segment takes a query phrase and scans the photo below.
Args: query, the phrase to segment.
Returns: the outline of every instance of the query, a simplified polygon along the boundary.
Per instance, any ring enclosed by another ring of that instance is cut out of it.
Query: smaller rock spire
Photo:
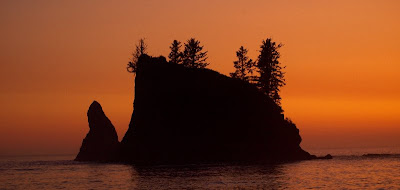
[[[83,141],[81,146],[80,151],[75,160],[80,161],[113,161],[118,159],[119,153],[119,147],[120,145],[116,131],[114,127],[103,111],[101,105],[97,101],[93,101],[93,103],[91,104],[87,113],[89,126],[90,130]]]

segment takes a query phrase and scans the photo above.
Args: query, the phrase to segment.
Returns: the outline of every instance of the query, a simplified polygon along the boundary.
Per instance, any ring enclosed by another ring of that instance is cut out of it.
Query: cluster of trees
[[[234,61],[235,72],[231,73],[230,74],[232,78],[235,78],[255,84],[260,90],[271,98],[276,104],[280,105],[281,97],[279,93],[281,87],[285,85],[285,74],[283,71],[284,68],[279,60],[280,56],[279,50],[283,45],[279,43],[273,42],[271,38],[266,38],[268,39],[262,41],[259,52],[260,53],[256,61],[254,61],[247,56],[248,50],[242,46],[239,49],[236,53],[237,59],[238,60]]]
[[[168,57],[169,58],[171,63],[180,64],[190,68],[204,68],[208,66],[210,62],[207,62],[208,57],[207,56],[207,52],[209,51],[203,51],[204,47],[200,45],[200,41],[199,41],[194,38],[190,38],[184,45],[184,51],[182,52],[180,48],[181,48],[181,42],[176,40],[173,41],[170,47],[171,51]]]
[[[180,41],[174,40],[170,47],[171,51],[168,57],[170,59],[170,63],[178,64],[182,64],[186,67],[193,68],[204,68],[209,65],[207,54],[208,51],[203,51],[204,46],[200,45],[200,41],[199,41],[194,38],[190,38],[184,45],[184,51],[180,51],[182,46]],[[147,53],[147,45],[144,40],[145,39],[140,39],[137,45],[135,50],[132,54],[132,60],[128,62],[127,69],[128,72],[135,73],[137,68],[137,62],[140,56]]]
[[[281,87],[285,85],[285,74],[283,71],[284,68],[279,60],[280,56],[279,50],[282,46],[282,44],[274,42],[271,38],[262,41],[259,52],[260,53],[256,61],[254,61],[247,56],[248,50],[242,46],[239,49],[236,53],[237,60],[233,62],[235,70],[230,76],[250,83],[256,85],[263,93],[271,98],[276,104],[280,105],[281,98],[279,93]],[[210,62],[207,62],[207,51],[203,51],[204,46],[201,46],[199,41],[194,38],[190,38],[184,45],[184,50],[180,51],[182,46],[180,41],[174,40],[170,47],[170,53],[168,56],[170,63],[180,64],[190,68],[204,68],[208,66]],[[128,64],[127,68],[128,72],[135,73],[137,68],[136,64],[140,56],[147,53],[147,45],[143,39],[140,39],[132,55],[132,59]]]

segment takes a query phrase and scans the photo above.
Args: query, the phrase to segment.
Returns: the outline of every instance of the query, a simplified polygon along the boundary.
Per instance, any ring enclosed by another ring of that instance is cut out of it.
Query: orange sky
[[[88,130],[86,112],[92,100],[98,100],[116,128],[120,138],[126,132],[132,111],[133,97],[133,76],[125,71],[125,67],[136,41],[142,37],[146,38],[151,56],[168,55],[170,42],[175,39],[183,41],[191,37],[198,38],[209,52],[210,68],[226,74],[232,71],[236,51],[242,44],[249,49],[249,55],[255,60],[261,40],[270,37],[286,45],[281,49],[283,64],[287,66],[287,85],[282,89],[283,105],[286,115],[296,123],[303,138],[302,147],[308,148],[378,147],[383,146],[400,146],[400,2],[395,0],[370,1],[366,0],[352,1],[348,0],[282,1],[185,1],[112,1],[100,0],[94,1],[6,0],[0,2],[0,154],[78,153],[81,142]]]

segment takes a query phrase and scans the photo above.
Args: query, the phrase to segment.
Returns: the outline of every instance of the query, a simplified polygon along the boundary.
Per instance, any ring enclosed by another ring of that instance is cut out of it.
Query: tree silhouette
[[[147,54],[147,45],[144,40],[146,39],[142,38],[138,41],[138,44],[136,44],[136,48],[134,52],[132,53],[132,57],[131,61],[127,64],[127,71],[131,73],[135,73],[137,69],[137,62],[140,56],[146,54]]]
[[[250,76],[255,68],[255,62],[247,56],[248,50],[242,46],[241,46],[237,52],[236,53],[237,59],[238,60],[234,61],[235,72],[231,73],[230,74],[231,77],[240,79],[244,81],[248,81],[250,80]]]
[[[194,68],[204,68],[210,64],[207,62],[206,61],[208,57],[207,56],[207,51],[203,52],[203,46],[201,46],[199,41],[193,38],[191,38],[184,44],[185,48],[183,54],[183,65],[187,67]]]
[[[176,40],[174,40],[170,47],[171,51],[168,57],[169,58],[171,63],[180,64],[182,63],[182,52],[180,50],[181,46],[181,42],[180,42]]]
[[[260,51],[260,55],[258,56],[258,60],[256,66],[258,68],[259,76],[256,85],[277,104],[280,105],[281,98],[279,94],[280,88],[286,84],[285,82],[284,75],[285,73],[281,70],[286,67],[282,67],[280,61],[279,63],[280,54],[278,50],[282,47],[282,44],[273,42],[271,38],[267,38],[266,40],[263,40]]]

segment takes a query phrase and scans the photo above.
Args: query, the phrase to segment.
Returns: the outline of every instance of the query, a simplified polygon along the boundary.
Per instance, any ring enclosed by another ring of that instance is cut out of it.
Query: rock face
[[[83,142],[76,160],[87,161],[120,161],[138,164],[177,164],[211,162],[275,162],[312,159],[317,157],[303,150],[300,146],[301,138],[295,124],[289,120],[284,118],[281,108],[274,103],[271,99],[262,93],[253,85],[240,80],[231,78],[208,69],[193,69],[184,67],[180,65],[169,63],[163,57],[155,58],[147,56],[141,56],[138,61],[135,82],[135,92],[134,109],[129,128],[120,144],[115,129],[97,102],[93,102],[88,111],[88,117],[90,130]]]
[[[103,111],[101,106],[98,102],[94,101],[90,106],[87,113],[89,125],[90,130],[87,135],[84,139],[79,153],[75,159],[77,161],[115,161],[119,159],[120,145],[116,131],[110,120],[106,116]]]
[[[242,81],[228,77],[208,69],[193,69],[166,62],[165,58],[153,58],[146,56],[142,56],[137,64],[138,68],[135,81],[135,91],[134,110],[128,130],[121,143],[121,160],[136,163],[187,163],[233,161],[268,162],[312,159],[313,157],[299,146],[301,139],[299,132],[294,123],[289,120],[284,119],[281,108],[252,85]]]

